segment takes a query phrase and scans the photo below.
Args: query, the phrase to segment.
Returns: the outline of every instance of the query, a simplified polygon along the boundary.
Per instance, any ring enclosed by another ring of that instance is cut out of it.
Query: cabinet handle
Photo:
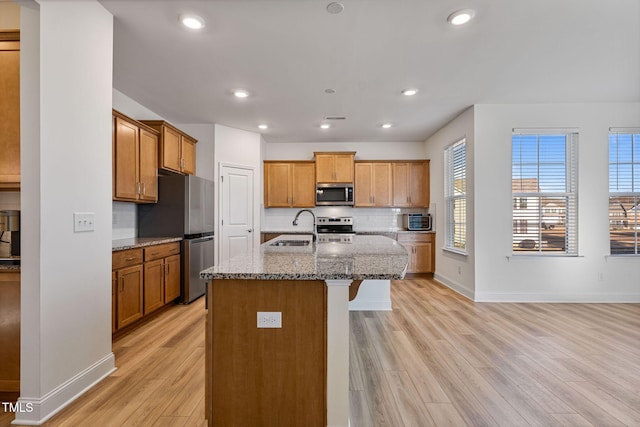
[[[146,193],[146,183],[142,183],[142,195],[145,195]]]
[[[136,257],[130,257],[125,259],[127,260],[125,261],[132,261],[136,259]]]

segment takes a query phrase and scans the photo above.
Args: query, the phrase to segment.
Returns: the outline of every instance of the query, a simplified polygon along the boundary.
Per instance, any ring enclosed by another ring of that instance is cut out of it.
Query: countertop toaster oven
[[[430,214],[413,213],[403,214],[403,227],[409,230],[431,231],[432,227],[432,219]]]

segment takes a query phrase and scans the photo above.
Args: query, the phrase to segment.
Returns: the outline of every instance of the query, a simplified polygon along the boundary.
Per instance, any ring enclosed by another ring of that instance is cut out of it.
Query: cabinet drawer
[[[433,233],[398,233],[397,242],[433,242]]]
[[[144,260],[148,261],[156,259],[163,258],[174,255],[180,254],[180,242],[174,242],[172,243],[164,244],[147,247],[144,248]]]
[[[143,254],[142,249],[128,249],[130,250],[117,251],[112,254],[112,269],[114,270],[122,268],[139,264],[143,263]]]

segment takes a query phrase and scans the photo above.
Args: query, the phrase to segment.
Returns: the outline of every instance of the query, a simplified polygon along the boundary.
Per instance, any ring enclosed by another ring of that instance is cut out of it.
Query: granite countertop
[[[129,249],[133,249],[143,247],[150,246],[167,243],[182,241],[184,239],[181,237],[138,237],[136,238],[120,239],[112,241],[112,251],[117,251]]]
[[[21,271],[21,266],[19,265],[4,265],[0,264],[0,272],[4,272],[2,271],[8,272]]]
[[[285,240],[311,240],[311,235],[288,234],[265,243],[248,255],[234,257],[226,263],[201,271],[201,278],[209,280],[214,279],[273,280],[345,280],[383,279],[400,280],[405,276],[408,260],[408,254],[402,246],[394,240],[383,236],[354,235],[353,243],[323,243],[305,246],[270,246],[275,242]]]

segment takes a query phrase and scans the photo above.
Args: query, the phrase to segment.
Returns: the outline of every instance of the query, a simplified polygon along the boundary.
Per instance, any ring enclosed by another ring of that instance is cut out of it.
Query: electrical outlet
[[[257,312],[257,328],[282,328],[282,312]]]
[[[74,224],[74,233],[83,232],[91,232],[95,230],[95,225],[94,227],[95,219],[95,213],[91,212],[74,212],[73,216]]]

